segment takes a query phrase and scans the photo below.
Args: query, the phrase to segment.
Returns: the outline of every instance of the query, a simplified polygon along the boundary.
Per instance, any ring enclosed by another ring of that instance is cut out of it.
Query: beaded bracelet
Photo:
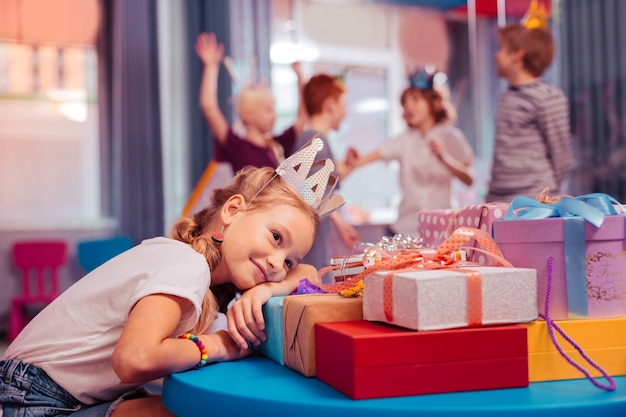
[[[193,369],[198,369],[206,365],[208,360],[208,356],[206,348],[203,343],[196,335],[189,333],[183,333],[177,337],[180,339],[188,339],[192,341],[197,345],[199,349],[201,354],[201,358],[199,364],[195,365]]]

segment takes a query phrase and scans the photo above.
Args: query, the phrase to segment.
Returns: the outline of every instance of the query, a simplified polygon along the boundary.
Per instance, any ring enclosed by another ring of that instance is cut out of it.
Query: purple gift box
[[[539,219],[499,220],[493,223],[493,236],[504,256],[514,267],[531,268],[537,269],[538,291],[538,307],[541,314],[545,313],[546,290],[548,282],[548,258],[553,257],[551,291],[549,310],[550,317],[555,320],[579,318],[606,318],[626,315],[626,266],[625,215],[606,215],[599,228],[579,217],[555,217]],[[580,236],[574,237],[567,229],[571,226],[580,230]]]

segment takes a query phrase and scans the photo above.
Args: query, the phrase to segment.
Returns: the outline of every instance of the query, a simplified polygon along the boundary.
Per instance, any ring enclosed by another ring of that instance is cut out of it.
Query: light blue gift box
[[[261,344],[255,349],[260,353],[280,364],[285,365],[284,333],[283,306],[284,296],[276,296],[270,298],[263,307],[263,313],[265,324],[265,333],[267,337],[266,341]]]

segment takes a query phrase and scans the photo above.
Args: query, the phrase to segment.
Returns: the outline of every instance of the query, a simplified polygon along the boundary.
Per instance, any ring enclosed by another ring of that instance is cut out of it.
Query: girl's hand
[[[433,138],[428,142],[431,152],[440,159],[443,159],[444,155],[446,151],[445,147],[441,141],[439,139]]]
[[[228,321],[228,329],[230,336],[237,346],[243,349],[248,347],[247,341],[256,346],[267,339],[264,332],[265,326],[262,310],[262,306],[266,303],[273,294],[271,284],[261,284],[251,288],[243,293],[239,300],[235,301],[231,307],[226,313]]]
[[[450,171],[454,175],[467,186],[471,186],[474,180],[473,175],[469,166],[464,164],[453,157],[448,151],[442,141],[438,138],[433,138],[427,143],[433,153]]]
[[[220,362],[240,359],[250,355],[252,351],[247,345],[243,348],[237,345],[227,331],[219,331],[208,335],[202,335],[203,342],[207,348],[207,351],[212,351],[214,352],[210,360],[212,362]]]

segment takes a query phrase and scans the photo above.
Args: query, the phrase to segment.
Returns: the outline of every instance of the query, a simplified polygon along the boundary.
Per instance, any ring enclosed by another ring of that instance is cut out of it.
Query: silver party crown
[[[322,161],[315,161],[316,154],[324,148],[324,142],[320,138],[316,136],[310,142],[288,158],[283,161],[276,169],[276,173],[285,179],[296,191],[300,193],[307,203],[317,211],[321,217],[326,216],[343,205],[344,201],[342,197],[337,194],[332,193],[337,184],[337,178],[331,174],[335,167],[333,161],[329,159]],[[309,176],[311,169],[321,167],[313,174]]]

